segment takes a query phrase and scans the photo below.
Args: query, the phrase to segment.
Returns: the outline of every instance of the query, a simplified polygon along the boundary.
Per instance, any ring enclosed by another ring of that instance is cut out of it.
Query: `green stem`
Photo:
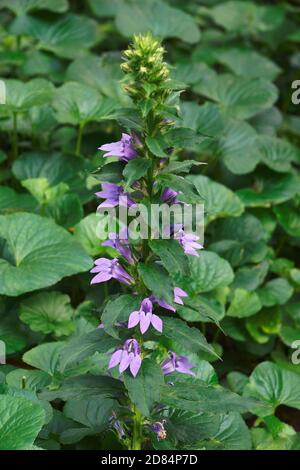
[[[141,450],[142,442],[142,423],[143,421],[142,416],[140,412],[134,404],[133,408],[134,412],[133,423],[133,433],[132,437],[131,450]]]
[[[18,142],[17,123],[17,113],[14,112],[13,115],[13,127],[12,146],[12,151],[13,157],[15,160],[18,156]]]
[[[76,156],[80,156],[81,154],[81,148],[83,133],[84,128],[84,124],[82,123],[81,122],[78,129],[77,138],[75,152]]]

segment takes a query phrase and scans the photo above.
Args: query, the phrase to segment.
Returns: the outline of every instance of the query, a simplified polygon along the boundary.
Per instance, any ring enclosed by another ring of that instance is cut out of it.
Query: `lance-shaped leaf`
[[[153,252],[160,257],[162,263],[165,268],[170,274],[170,275],[174,275],[178,273],[183,275],[187,273],[188,269],[188,259],[179,243],[175,240],[152,240],[148,243]]]

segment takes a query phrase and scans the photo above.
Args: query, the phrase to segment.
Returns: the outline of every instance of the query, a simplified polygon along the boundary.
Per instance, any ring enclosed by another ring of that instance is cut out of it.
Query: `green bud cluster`
[[[152,109],[163,104],[171,92],[168,82],[170,81],[169,74],[169,69],[163,58],[165,51],[159,40],[155,39],[150,33],[143,35],[134,35],[133,42],[124,53],[124,63],[120,66],[126,74],[124,89],[131,97],[136,104],[145,104],[147,108]]]

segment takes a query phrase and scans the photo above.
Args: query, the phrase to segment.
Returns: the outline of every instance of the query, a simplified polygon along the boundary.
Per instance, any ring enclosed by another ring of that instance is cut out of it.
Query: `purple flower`
[[[131,250],[129,246],[128,235],[128,231],[126,228],[122,229],[120,235],[119,235],[115,233],[109,233],[109,240],[106,241],[102,243],[102,246],[109,246],[117,250],[130,264],[134,264],[135,261],[132,254]]]
[[[161,366],[162,370],[165,375],[171,374],[175,371],[177,371],[184,374],[188,374],[194,376],[196,375],[190,370],[193,366],[185,356],[179,356],[174,352],[170,351],[169,354],[169,358],[168,358],[162,362]]]
[[[191,234],[186,234],[183,229],[180,229],[179,231],[174,234],[174,238],[177,239],[183,248],[185,253],[194,256],[199,256],[198,252],[195,250],[203,249],[203,246],[196,242],[199,240],[199,237],[195,235]]]
[[[175,287],[173,291],[174,293],[174,302],[177,304],[183,305],[184,304],[181,298],[181,297],[185,297],[189,295],[185,292],[185,291],[178,287]],[[151,296],[150,299],[153,303],[156,303],[162,307],[173,312],[176,312],[176,310],[172,305],[168,304],[165,300],[156,298],[157,297]]]
[[[118,157],[120,161],[128,162],[129,160],[133,159],[138,155],[133,145],[134,144],[134,140],[132,136],[126,133],[122,133],[122,137],[120,141],[110,143],[102,145],[97,149],[107,152],[102,156],[107,157],[111,156]]]
[[[139,324],[140,324],[140,330],[143,335],[146,332],[151,324],[157,331],[162,332],[163,326],[162,320],[156,315],[152,313],[153,306],[152,302],[149,298],[145,298],[142,302],[139,311],[134,311],[130,314],[128,324],[128,328],[132,328]]]
[[[166,431],[164,427],[166,420],[162,420],[162,422],[159,421],[151,423],[149,427],[157,436],[157,439],[158,441],[166,439],[167,435]]]
[[[110,369],[119,364],[119,372],[121,373],[125,371],[129,367],[131,372],[134,377],[136,376],[140,368],[142,360],[140,353],[140,348],[138,342],[134,339],[129,339],[125,341],[125,342],[122,348],[115,351],[112,355],[109,364],[108,368]]]
[[[135,204],[135,201],[130,197],[129,193],[124,192],[124,188],[113,183],[102,183],[102,191],[95,193],[98,197],[106,200],[99,205],[98,208],[110,208],[115,207],[119,205],[123,207],[129,207]]]
[[[178,203],[177,199],[178,193],[170,188],[168,188],[168,187],[164,189],[161,196],[161,200],[166,203],[173,204],[174,202],[174,204]]]
[[[126,437],[126,434],[124,428],[122,424],[117,418],[117,416],[115,412],[113,411],[112,415],[109,420],[110,426],[115,429],[119,437],[120,438],[122,439]]]
[[[126,284],[130,284],[134,282],[134,280],[125,270],[119,263],[117,257],[111,260],[106,258],[100,258],[95,260],[95,265],[90,272],[93,273],[99,273],[91,280],[91,284],[101,283],[107,281],[111,279],[115,279],[121,282]]]

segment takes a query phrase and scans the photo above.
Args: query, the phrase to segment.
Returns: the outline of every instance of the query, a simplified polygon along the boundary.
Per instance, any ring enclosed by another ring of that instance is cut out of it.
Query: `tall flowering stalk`
[[[169,249],[175,250],[174,255],[179,258],[179,270],[185,269],[186,259],[190,256],[198,256],[198,251],[202,248],[196,235],[187,233],[184,226],[169,225],[168,229],[172,238],[156,244],[151,239],[140,239],[132,243],[126,227],[119,234],[111,233],[102,245],[115,249],[117,255],[115,259],[102,258],[95,260],[95,266],[91,272],[96,274],[92,280],[92,284],[116,281],[122,283],[131,294],[135,308],[129,308],[121,322],[115,322],[115,326],[120,330],[120,338],[124,338],[110,354],[108,370],[123,377],[126,385],[128,380],[144,380],[141,370],[145,361],[144,375],[151,361],[155,364],[152,368],[159,379],[174,373],[194,376],[193,365],[185,356],[168,350],[164,341],[159,343],[164,334],[165,324],[171,318],[175,318],[178,305],[183,305],[188,298],[188,293],[175,280],[174,269],[168,266],[166,254]],[[182,176],[175,177],[173,188],[160,175],[167,175],[166,168],[172,155],[170,132],[175,124],[172,118],[178,110],[177,104],[179,95],[178,86],[170,78],[169,66],[164,62],[164,48],[151,34],[135,36],[132,43],[124,53],[124,61],[121,66],[124,73],[124,88],[131,98],[138,117],[138,124],[135,129],[128,129],[122,135],[120,141],[104,144],[99,147],[107,161],[112,157],[117,157],[125,179],[118,183],[104,180],[101,190],[95,194],[101,199],[99,208],[126,207],[134,207],[141,199],[149,207],[152,203],[180,204]],[[147,422],[140,411],[137,397],[132,404],[132,423],[131,449],[140,449],[143,442],[143,434],[148,428],[154,432],[163,440],[167,434],[160,421]],[[154,355],[152,350],[143,346],[148,336],[159,345],[159,354]],[[101,330],[106,330],[107,317],[102,319]],[[165,289],[158,283],[165,282],[158,278],[156,286],[156,275],[161,277],[166,283]]]

